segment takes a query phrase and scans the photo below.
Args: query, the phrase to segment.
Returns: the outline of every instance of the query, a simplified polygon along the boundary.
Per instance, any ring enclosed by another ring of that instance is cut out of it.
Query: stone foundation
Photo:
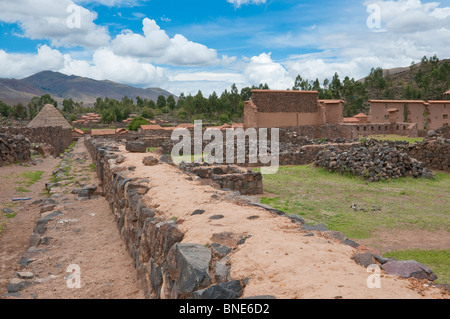
[[[204,179],[210,179],[221,188],[224,188],[236,191],[243,195],[252,195],[263,194],[263,182],[261,173],[252,171],[248,169],[243,169],[233,165],[214,165],[193,163],[189,164],[181,163],[180,168],[184,171],[190,172]]]

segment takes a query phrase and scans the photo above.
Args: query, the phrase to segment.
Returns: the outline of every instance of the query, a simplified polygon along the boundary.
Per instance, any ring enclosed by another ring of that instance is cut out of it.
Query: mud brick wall
[[[289,112],[312,113],[318,112],[318,92],[290,91],[283,91],[261,90],[252,90],[252,101],[257,108],[258,112],[268,113],[279,112]]]
[[[0,127],[0,133],[9,132],[16,135],[20,134],[28,138],[31,143],[43,143],[51,145],[53,147],[54,151],[52,155],[56,155],[57,156],[65,151],[72,142],[72,134],[71,129],[65,129],[60,126],[54,127],[40,127],[36,128],[22,127]]]
[[[227,296],[237,298],[242,295],[243,287],[241,280],[235,280],[219,283],[214,275],[217,261],[210,248],[200,244],[183,243],[184,233],[179,229],[176,221],[159,218],[154,210],[147,206],[143,196],[149,196],[149,181],[145,179],[128,177],[129,171],[115,163],[121,154],[114,140],[96,139],[85,139],[85,144],[93,160],[98,176],[102,183],[104,192],[117,223],[117,227],[131,257],[136,270],[138,287],[144,291],[146,298],[157,299],[194,299],[211,298],[231,289],[236,293]]]
[[[190,164],[181,163],[180,168],[184,171],[190,172],[202,178],[210,179],[221,188],[227,188],[234,191],[238,191],[243,195],[252,195],[263,194],[263,179],[261,173],[253,171],[249,169],[243,169],[233,165],[210,165],[206,163],[202,164],[198,163],[188,163]]]
[[[30,160],[30,156],[31,144],[29,140],[23,134],[14,135],[8,132],[0,133],[0,167],[10,163],[19,162],[25,162]]]

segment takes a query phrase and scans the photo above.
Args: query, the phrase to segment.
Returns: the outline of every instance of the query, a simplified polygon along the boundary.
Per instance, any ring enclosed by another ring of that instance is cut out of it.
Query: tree
[[[153,109],[146,107],[143,109],[142,116],[143,117],[147,119],[154,119],[155,115]]]
[[[166,99],[163,95],[159,95],[157,100],[156,107],[159,109],[161,109],[165,107],[166,105]]]
[[[5,116],[3,117],[8,117],[10,115],[12,111],[10,107],[6,104],[4,102],[0,101],[0,115]]]
[[[27,115],[27,110],[23,104],[21,103],[17,103],[19,104],[14,105],[12,109],[12,114],[13,114],[15,118],[25,119]]]
[[[148,121],[144,118],[141,116],[134,118],[130,124],[128,125],[127,129],[131,131],[138,131],[141,125],[147,125],[148,123]]]
[[[176,102],[173,96],[171,94],[167,99],[166,104],[167,102],[167,108],[168,106],[170,110],[174,110],[176,106]]]
[[[74,110],[75,105],[74,101],[70,98],[69,100],[65,99],[63,101],[63,112],[70,113],[72,113]]]

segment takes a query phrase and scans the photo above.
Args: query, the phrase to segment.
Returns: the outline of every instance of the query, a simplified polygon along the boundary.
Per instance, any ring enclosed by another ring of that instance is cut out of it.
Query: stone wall
[[[243,283],[239,280],[228,281],[217,275],[221,260],[213,248],[198,244],[182,243],[185,234],[178,228],[176,220],[164,220],[155,216],[155,211],[148,207],[143,198],[149,190],[148,180],[136,178],[131,179],[127,176],[130,172],[116,164],[121,156],[116,143],[98,139],[86,139],[85,144],[93,160],[107,200],[116,219],[119,231],[132,258],[137,274],[137,280],[139,288],[143,289],[147,298],[160,299],[179,299],[190,298],[197,299],[219,297],[223,299],[239,298],[243,291]]]
[[[221,188],[226,188],[235,191],[239,191],[240,194],[245,195],[252,195],[263,194],[263,181],[261,173],[247,169],[243,169],[233,165],[210,165],[206,163],[201,164],[197,163],[188,163],[190,164],[181,163],[180,168],[184,171],[190,172],[204,179],[210,179]]]
[[[31,143],[23,134],[14,135],[9,132],[0,133],[0,167],[6,164],[18,162],[24,162],[30,160]]]
[[[65,129],[59,126],[55,127],[41,127],[37,128],[23,127],[0,127],[0,133],[9,132],[16,135],[20,134],[28,138],[31,143],[39,143],[51,145],[53,147],[53,151],[52,155],[58,156],[65,151],[72,142],[72,133],[71,129]]]
[[[425,138],[423,142],[414,144],[410,146],[408,151],[409,155],[425,163],[427,167],[434,169],[446,171],[450,171],[450,138],[446,138],[446,136],[450,135],[450,127],[444,127],[436,133],[433,131],[429,131],[429,137]]]
[[[397,148],[388,146],[390,144],[377,141],[371,141],[370,143],[357,146],[344,150],[333,147],[328,147],[319,153],[314,162],[315,165],[326,169],[332,172],[336,172],[358,176],[362,176],[372,182],[394,178],[398,178],[407,176],[431,178],[435,175],[425,167],[425,164],[410,156],[405,152],[400,152]]]

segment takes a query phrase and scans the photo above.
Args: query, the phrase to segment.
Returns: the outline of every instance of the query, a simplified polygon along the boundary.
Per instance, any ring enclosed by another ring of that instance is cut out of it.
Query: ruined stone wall
[[[31,143],[40,143],[47,144],[52,146],[54,151],[52,155],[58,156],[66,150],[72,142],[72,133],[71,129],[66,129],[59,126],[54,127],[40,127],[36,128],[24,127],[0,127],[0,133],[9,132],[16,135],[20,134],[28,138]]]
[[[20,162],[24,162],[30,160],[31,143],[23,134],[14,135],[9,132],[0,133],[0,167],[10,163]]]
[[[127,176],[131,173],[118,165],[120,154],[116,143],[98,139],[86,139],[85,144],[94,162],[97,174],[102,183],[106,198],[115,217],[119,231],[132,258],[137,275],[137,281],[139,288],[143,290],[147,298],[158,299],[180,299],[191,298],[195,299],[210,298],[220,296],[221,299],[238,298],[242,295],[243,286],[240,280],[225,281],[217,273],[218,265],[221,261],[211,247],[197,244],[183,243],[184,233],[179,229],[175,220],[165,220],[155,216],[155,211],[148,207],[144,197],[149,190],[148,180],[136,178],[131,179]]]
[[[185,164],[180,164],[180,168],[184,171],[190,172],[204,179],[210,179],[221,188],[226,188],[235,191],[239,191],[240,194],[245,195],[252,195],[263,194],[263,179],[261,173],[252,171],[248,169],[243,169],[233,165],[210,165],[206,163],[202,164],[196,163]]]

